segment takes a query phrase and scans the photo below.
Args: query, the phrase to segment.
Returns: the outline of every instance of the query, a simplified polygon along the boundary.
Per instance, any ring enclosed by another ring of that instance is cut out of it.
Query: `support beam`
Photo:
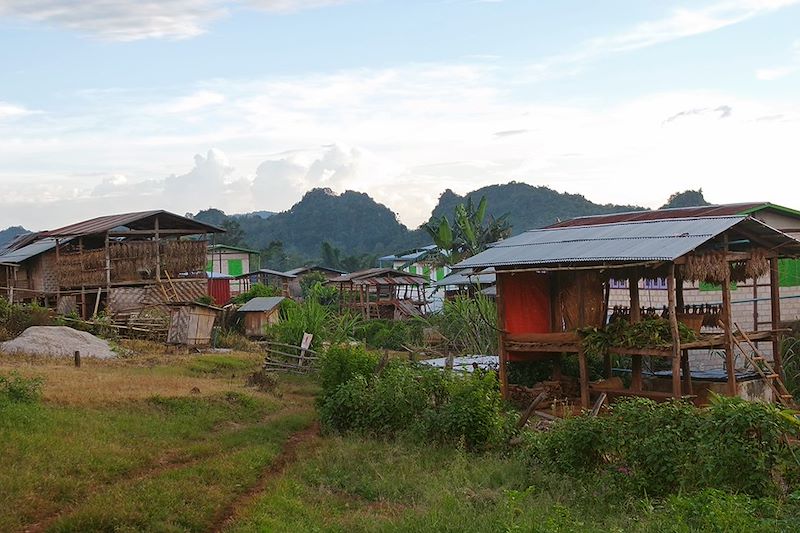
[[[779,333],[776,330],[780,329],[781,319],[780,285],[779,274],[779,263],[777,258],[773,258],[769,260],[770,268],[770,291],[771,313],[771,320],[773,332],[772,337],[772,347],[774,367],[775,372],[784,380],[784,377]]]
[[[161,268],[160,245],[159,220],[157,215],[154,220],[154,237],[156,248],[156,269],[155,276],[156,280],[160,282],[161,278]]]
[[[499,379],[502,397],[506,399],[509,399],[508,388],[508,383],[507,362],[508,358],[505,344],[506,338],[506,332],[503,285],[503,282],[505,274],[498,272],[496,276],[496,299],[497,313],[498,335],[499,367]]]
[[[589,409],[590,403],[590,394],[589,381],[587,357],[584,349],[581,347],[578,354],[581,396],[581,405],[583,409]]]
[[[732,325],[732,309],[731,304],[730,275],[729,270],[726,270],[726,275],[722,285],[723,307],[722,314],[723,318],[724,344],[728,390],[730,396],[737,396],[737,388],[734,361],[734,349]],[[728,239],[726,233],[724,241],[726,253],[728,248]]]
[[[681,354],[679,330],[677,316],[676,293],[676,275],[674,262],[669,266],[669,273],[667,279],[668,305],[670,328],[672,340],[672,391],[674,399],[682,397],[681,390]]]
[[[630,322],[633,324],[641,321],[641,308],[639,296],[639,277],[629,277],[630,310]],[[638,391],[642,390],[643,379],[642,374],[642,355],[631,355],[631,383],[630,388],[634,391]]]

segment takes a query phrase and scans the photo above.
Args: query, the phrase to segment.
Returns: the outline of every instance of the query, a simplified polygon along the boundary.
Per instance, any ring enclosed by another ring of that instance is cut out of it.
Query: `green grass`
[[[0,409],[0,494],[0,531],[15,530],[22,525],[62,507],[84,499],[96,489],[165,458],[176,460],[223,450],[227,440],[244,426],[256,424],[266,415],[278,409],[274,401],[233,393],[206,398],[167,398],[155,397],[147,401],[130,403],[105,409],[78,407],[57,407],[46,405],[7,404]]]
[[[398,531],[430,532],[465,531],[485,532],[508,531],[641,531],[645,532],[736,531],[796,531],[800,526],[797,507],[772,500],[758,500],[711,491],[697,495],[686,495],[655,502],[626,485],[625,475],[611,472],[598,478],[576,480],[533,471],[522,458],[490,454],[476,455],[453,449],[425,448],[412,444],[379,442],[369,439],[350,437],[328,437],[323,445],[276,483],[272,489],[243,513],[240,520],[230,528],[230,532],[271,531],[381,532]]]
[[[261,361],[250,358],[245,358],[227,355],[203,355],[195,358],[186,365],[186,369],[191,373],[205,375],[221,375],[225,376],[236,375],[240,375],[247,371],[251,372],[257,370],[260,366]]]

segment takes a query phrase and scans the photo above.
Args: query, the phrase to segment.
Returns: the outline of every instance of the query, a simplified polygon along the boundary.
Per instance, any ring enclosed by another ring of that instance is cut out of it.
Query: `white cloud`
[[[799,41],[794,42],[791,48],[791,58],[790,63],[786,65],[767,68],[757,69],[755,74],[757,79],[764,81],[772,81],[780,79],[792,74],[800,70],[800,39]]]
[[[10,118],[19,117],[33,113],[33,112],[23,107],[0,101],[0,120],[6,118]]]
[[[0,17],[4,16],[59,27],[113,41],[132,41],[144,39],[187,39],[204,33],[213,22],[228,15],[232,8],[244,6],[275,13],[285,13],[346,3],[351,0],[120,0],[0,0]]]

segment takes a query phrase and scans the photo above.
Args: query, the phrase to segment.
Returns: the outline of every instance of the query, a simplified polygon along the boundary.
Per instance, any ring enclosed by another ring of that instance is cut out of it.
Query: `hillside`
[[[4,246],[9,242],[19,235],[30,232],[28,230],[20,226],[12,226],[0,231],[0,249]]]
[[[409,229],[399,221],[395,213],[366,194],[352,191],[336,194],[328,189],[313,189],[288,211],[272,214],[265,218],[263,212],[229,215],[217,209],[209,209],[196,213],[195,218],[223,227],[228,231],[221,241],[267,251],[263,254],[265,263],[273,268],[296,266],[301,263],[320,260],[322,243],[326,240],[344,256],[378,256],[429,244],[431,239],[422,229]],[[488,186],[461,196],[448,189],[442,193],[431,216],[452,215],[454,207],[470,197],[477,203],[483,195],[487,197],[489,214],[498,217],[508,212],[514,233],[551,224],[557,221],[580,216],[646,209],[638,206],[607,204],[597,204],[578,194],[560,193],[546,187],[539,187],[517,182]],[[673,194],[669,204],[685,204],[704,205],[702,190]]]
[[[471,197],[476,204],[483,195],[487,200],[489,214],[498,217],[508,212],[514,235],[530,229],[543,227],[559,221],[581,216],[646,209],[638,206],[607,204],[596,204],[578,194],[560,193],[547,187],[535,186],[517,182],[511,182],[506,184],[486,186],[461,196],[449,189],[442,193],[437,204],[432,213],[432,218],[451,214],[456,205],[464,202]]]

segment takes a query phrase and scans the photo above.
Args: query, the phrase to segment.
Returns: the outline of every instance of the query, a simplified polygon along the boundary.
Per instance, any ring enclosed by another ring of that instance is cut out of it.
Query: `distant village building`
[[[262,268],[248,274],[244,274],[236,277],[235,281],[237,285],[237,293],[249,291],[255,283],[273,287],[280,291],[282,296],[289,297],[292,282],[298,277],[295,275],[269,269]]]
[[[208,246],[206,265],[206,271],[219,279],[223,276],[230,276],[229,280],[231,296],[235,296],[247,290],[247,283],[242,281],[243,277],[260,268],[260,255],[258,251],[242,247],[223,244],[216,244]]]
[[[225,232],[221,228],[161,210],[155,210],[98,217],[54,230],[23,235],[8,244],[0,253],[0,294],[15,302],[38,302],[64,313],[75,312],[86,319],[101,310],[109,314],[127,313],[177,302],[189,302],[209,294],[205,269],[208,235]]]
[[[421,275],[429,279],[433,282],[437,282],[445,278],[452,270],[447,266],[438,264],[439,250],[436,245],[428,245],[428,246],[381,257],[378,260],[379,267],[403,271],[416,275]]]
[[[294,299],[298,299],[302,297],[302,289],[300,283],[303,277],[309,274],[316,273],[321,274],[327,281],[348,273],[346,271],[318,265],[310,265],[292,269],[285,272],[285,274],[294,276],[294,279],[290,280],[289,285],[289,296]]]
[[[244,327],[246,336],[251,337],[260,337],[264,336],[267,327],[278,323],[280,319],[280,304],[286,299],[283,297],[257,297],[250,300],[237,311],[243,315]]]
[[[388,268],[373,268],[339,276],[327,282],[337,286],[340,310],[353,310],[368,319],[402,319],[425,314],[427,305],[426,286],[429,282],[427,278]]]

